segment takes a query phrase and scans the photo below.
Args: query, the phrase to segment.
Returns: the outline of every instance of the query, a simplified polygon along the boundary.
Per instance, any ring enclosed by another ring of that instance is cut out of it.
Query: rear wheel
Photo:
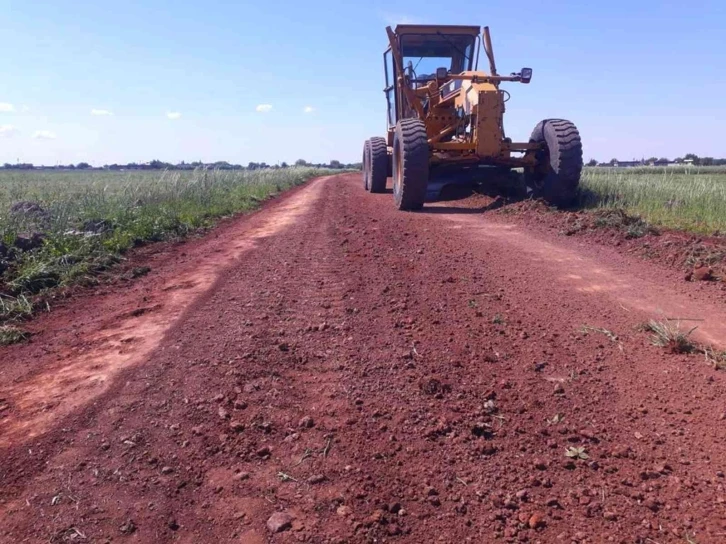
[[[425,199],[429,175],[429,149],[424,122],[417,119],[405,119],[398,122],[395,128],[392,163],[394,203],[399,210],[417,210],[422,209]]]
[[[525,170],[526,184],[535,197],[542,198],[551,204],[560,207],[571,205],[575,200],[583,165],[582,154],[582,145],[578,129],[572,122],[560,119],[548,119],[540,122],[535,128],[530,138],[530,143],[544,144],[543,148],[536,153],[537,166]]]
[[[369,145],[370,141],[366,140],[364,143],[362,162],[362,177],[364,189],[367,190],[369,189],[369,156],[370,152]]]
[[[370,164],[369,168],[368,187],[371,193],[384,193],[386,188],[388,159],[386,139],[379,137],[374,137],[369,140],[369,158]]]

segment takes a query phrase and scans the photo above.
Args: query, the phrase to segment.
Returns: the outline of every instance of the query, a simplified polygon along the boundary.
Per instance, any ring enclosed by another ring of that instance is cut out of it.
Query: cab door
[[[397,98],[395,90],[395,70],[390,47],[384,52],[385,82],[386,86],[384,90],[387,102],[387,117],[388,127],[392,127],[395,126],[397,119]]]

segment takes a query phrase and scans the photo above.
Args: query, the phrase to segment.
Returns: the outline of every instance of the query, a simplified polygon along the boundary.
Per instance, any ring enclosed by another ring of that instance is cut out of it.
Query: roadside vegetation
[[[23,319],[32,313],[34,296],[56,287],[79,283],[93,283],[98,274],[117,263],[129,248],[153,241],[182,237],[195,230],[211,226],[218,218],[253,209],[270,196],[300,184],[316,176],[330,174],[332,170],[308,167],[295,167],[280,169],[238,170],[148,171],[121,172],[103,171],[32,171],[10,170],[0,171],[0,324]]]
[[[726,235],[726,166],[691,166],[687,167],[658,167],[624,168],[592,167],[584,169],[580,184],[579,207],[587,209],[621,210],[631,217],[640,217],[646,224],[710,235],[717,233]]]

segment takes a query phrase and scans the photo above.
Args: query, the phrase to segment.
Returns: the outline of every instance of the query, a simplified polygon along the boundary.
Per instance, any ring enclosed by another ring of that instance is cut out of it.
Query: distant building
[[[626,167],[639,167],[644,165],[644,161],[616,161],[615,163],[610,166],[612,166],[617,168]]]

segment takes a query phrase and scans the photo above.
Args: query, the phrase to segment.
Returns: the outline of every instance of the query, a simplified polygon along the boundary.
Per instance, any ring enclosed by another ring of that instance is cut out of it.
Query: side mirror
[[[530,68],[522,68],[520,74],[520,78],[521,83],[528,84],[530,83],[532,76],[533,70]]]
[[[448,69],[444,67],[441,67],[436,69],[436,78],[440,80],[441,80],[445,79],[448,75]]]

